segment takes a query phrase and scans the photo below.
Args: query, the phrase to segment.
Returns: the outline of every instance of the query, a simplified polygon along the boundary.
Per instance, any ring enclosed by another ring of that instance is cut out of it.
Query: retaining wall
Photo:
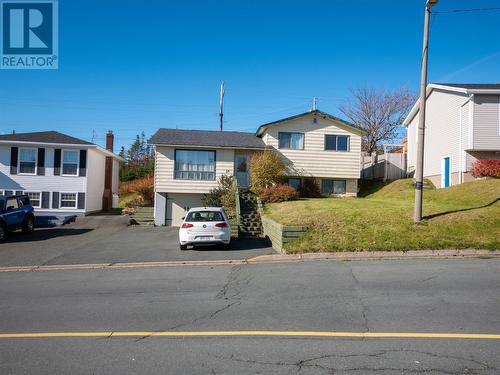
[[[264,234],[268,240],[269,239],[271,243],[273,248],[277,251],[284,254],[284,245],[289,242],[296,240],[306,233],[309,227],[305,226],[290,226],[281,224],[273,220],[264,214],[262,204],[260,199],[258,199],[258,206],[262,224]]]

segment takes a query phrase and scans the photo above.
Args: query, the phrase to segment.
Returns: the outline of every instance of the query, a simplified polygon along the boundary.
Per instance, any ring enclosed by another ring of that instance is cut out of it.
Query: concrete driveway
[[[76,222],[57,228],[37,229],[33,235],[24,235],[20,233],[13,233],[5,242],[0,244],[0,266],[13,266],[98,263],[139,262],[187,260],[209,260],[246,259],[265,254],[273,254],[274,250],[264,241],[247,239],[234,241],[232,250],[223,250],[213,247],[198,248],[195,250],[179,251],[177,228],[129,226],[127,217],[110,215],[79,217]]]

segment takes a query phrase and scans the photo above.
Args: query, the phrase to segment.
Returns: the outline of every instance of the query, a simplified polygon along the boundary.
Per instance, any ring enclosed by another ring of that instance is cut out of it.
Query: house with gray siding
[[[426,124],[424,146],[424,164],[423,175],[431,181],[438,188],[445,187],[473,180],[471,173],[473,163],[479,159],[500,158],[500,84],[429,84],[427,88],[426,111]],[[407,128],[408,152],[407,170],[410,175],[415,172],[419,111],[418,100],[403,123]]]
[[[277,150],[288,166],[289,174],[286,182],[297,189],[305,178],[314,178],[319,182],[322,194],[326,196],[357,196],[360,173],[361,139],[365,131],[345,121],[321,111],[315,110],[262,125],[253,133],[225,131],[181,130],[163,128],[158,130],[149,141],[155,148],[155,225],[178,226],[189,207],[203,206],[202,196],[218,185],[217,181],[222,174],[234,175],[240,187],[245,188],[249,187],[249,158],[253,153],[267,149]]]
[[[59,214],[72,214],[83,215],[113,207],[113,194],[117,205],[117,200],[119,176],[119,163],[124,160],[113,152],[113,135],[110,131],[106,136],[106,149],[95,144],[54,131],[0,135],[0,195],[27,194],[38,214],[44,213]]]

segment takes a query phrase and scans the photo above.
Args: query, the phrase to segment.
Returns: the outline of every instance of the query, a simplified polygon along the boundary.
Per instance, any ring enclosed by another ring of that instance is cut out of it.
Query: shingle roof
[[[149,143],[156,144],[183,146],[203,146],[237,148],[247,148],[264,149],[265,145],[261,138],[256,137],[253,133],[244,132],[224,131],[188,130],[177,129],[161,128],[150,138]]]
[[[64,144],[87,145],[92,145],[94,144],[74,137],[73,137],[54,131],[45,131],[41,132],[21,133],[0,135],[0,141],[8,141],[45,143]]]
[[[500,89],[500,84],[482,84],[470,83],[466,84],[454,83],[434,83],[437,85],[447,86],[460,88],[469,89]]]
[[[334,121],[340,122],[344,125],[366,133],[366,130],[356,125],[324,112],[319,110],[314,110],[285,118],[275,121],[261,125],[257,130],[255,134],[260,136],[267,127],[271,126],[287,121],[313,114],[319,115]]]

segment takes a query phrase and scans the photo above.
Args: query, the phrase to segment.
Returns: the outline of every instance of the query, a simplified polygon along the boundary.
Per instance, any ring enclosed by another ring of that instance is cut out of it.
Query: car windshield
[[[224,221],[224,219],[221,212],[219,211],[192,211],[194,212],[189,212],[185,220],[187,222],[203,222],[208,221],[210,222],[215,221]]]

